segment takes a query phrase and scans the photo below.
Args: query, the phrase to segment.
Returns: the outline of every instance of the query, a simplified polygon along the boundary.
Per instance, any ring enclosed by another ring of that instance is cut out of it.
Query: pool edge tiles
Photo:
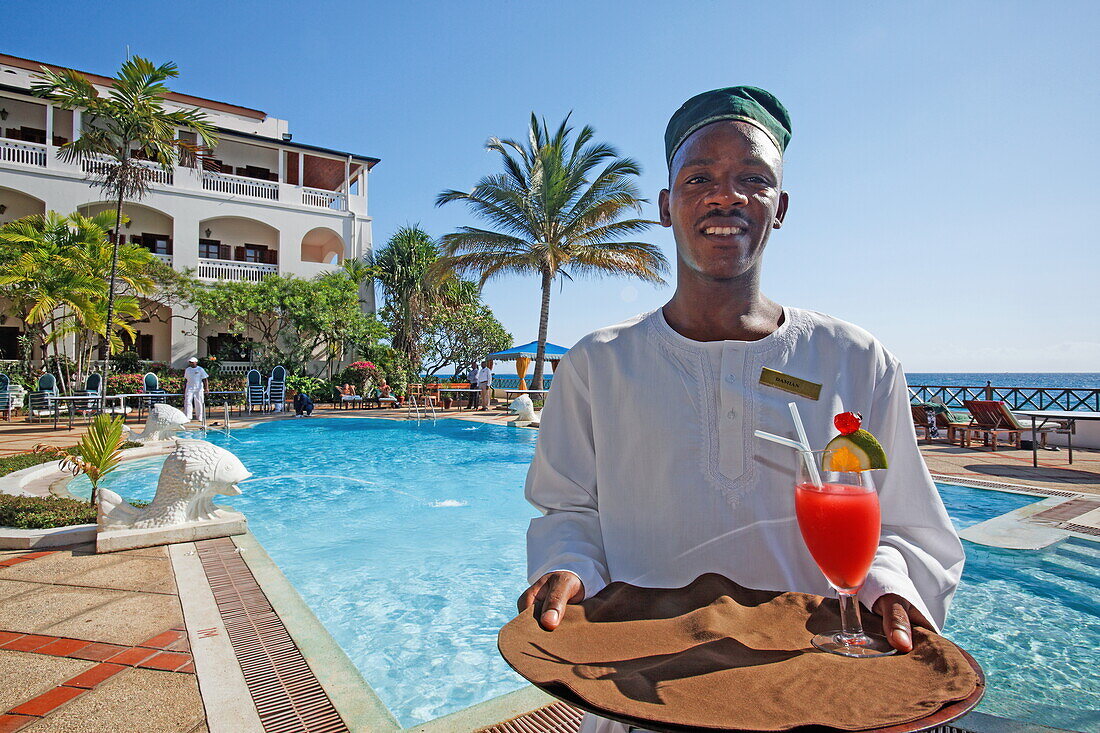
[[[317,679],[350,730],[365,730],[393,733],[402,730],[396,719],[331,635],[252,533],[248,533],[231,538],[258,584]]]
[[[231,537],[258,584],[324,690],[350,730],[369,730],[376,733],[454,733],[456,724],[474,731],[535,709],[554,701],[548,695],[529,685],[435,719],[402,728],[393,714],[382,701],[305,601],[252,533]]]

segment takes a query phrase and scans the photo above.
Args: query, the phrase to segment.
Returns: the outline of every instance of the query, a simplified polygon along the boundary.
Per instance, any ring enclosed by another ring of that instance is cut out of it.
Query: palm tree
[[[204,114],[196,108],[168,111],[165,107],[165,99],[170,90],[163,82],[178,75],[176,64],[168,62],[156,67],[146,58],[134,56],[124,62],[115,78],[109,96],[101,96],[93,84],[80,73],[70,70],[55,72],[45,67],[32,85],[32,92],[53,102],[63,109],[82,108],[86,123],[77,138],[59,148],[58,156],[68,162],[95,161],[90,168],[93,182],[116,203],[112,262],[107,299],[106,324],[114,323],[116,269],[123,203],[125,199],[141,200],[158,171],[170,172],[175,164],[194,165],[203,152],[216,146],[218,138]],[[198,133],[199,144],[181,139],[176,134],[180,128]],[[100,358],[105,361],[109,352],[109,336],[100,345]]]
[[[0,228],[0,243],[18,245],[4,251],[10,255],[0,260],[0,290],[9,300],[12,312],[23,320],[35,335],[45,356],[48,344],[55,344],[64,335],[94,333],[106,340],[109,333],[112,350],[117,351],[121,343],[118,331],[134,336],[130,323],[142,317],[138,296],[150,293],[156,284],[149,274],[158,261],[143,247],[126,244],[116,250],[108,241],[108,232],[115,215],[108,210],[90,218],[77,213],[65,217],[51,210],[44,216],[33,216],[11,222]],[[113,260],[116,264],[118,279],[124,286],[116,296],[112,329],[106,329],[107,288],[105,275]],[[82,371],[83,357],[78,351],[78,371]]]
[[[382,289],[389,315],[392,346],[407,357],[413,369],[420,369],[419,335],[435,305],[455,305],[470,291],[455,283],[451,277],[435,277],[433,267],[438,259],[438,248],[428,233],[416,226],[407,226],[399,229],[377,253],[374,259],[374,276]]]
[[[105,282],[101,275],[95,276],[75,263],[84,246],[97,236],[103,238],[106,230],[76,229],[70,227],[70,219],[50,210],[45,216],[32,216],[10,222],[0,228],[0,243],[19,246],[3,249],[5,255],[0,263],[0,291],[8,299],[10,312],[21,319],[39,346],[43,359],[47,358],[49,343],[56,344],[58,338],[69,330],[65,325],[66,321],[79,320],[96,330],[99,324],[95,301],[105,295]]]
[[[440,267],[479,275],[479,287],[494,276],[505,273],[536,274],[540,279],[542,302],[532,388],[541,390],[551,286],[557,276],[620,274],[635,276],[650,282],[663,283],[662,273],[669,271],[667,260],[656,245],[633,241],[615,241],[620,237],[641,233],[657,222],[637,218],[619,219],[630,210],[640,214],[643,203],[634,180],[641,170],[634,160],[620,157],[614,146],[592,142],[595,130],[585,125],[572,142],[568,114],[554,133],[532,113],[527,142],[490,138],[486,148],[501,155],[505,172],[484,177],[470,193],[448,190],[437,195],[437,207],[453,201],[465,201],[474,214],[490,222],[498,231],[467,226],[443,237]]]

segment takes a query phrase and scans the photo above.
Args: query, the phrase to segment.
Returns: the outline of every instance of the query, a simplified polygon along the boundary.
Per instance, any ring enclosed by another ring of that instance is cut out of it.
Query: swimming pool
[[[498,656],[495,644],[497,629],[514,615],[516,594],[525,586],[525,530],[534,510],[523,500],[522,483],[534,448],[535,432],[452,419],[422,424],[365,418],[313,419],[262,423],[228,437],[211,432],[209,439],[234,451],[257,478],[242,485],[243,494],[225,501],[247,514],[252,531],[404,727],[423,722],[518,688],[524,684]],[[1022,720],[1080,730],[1100,728],[1100,657],[1087,640],[1100,637],[1100,546],[1090,542],[1067,542],[1044,552],[1007,551],[965,543],[969,561],[945,632],[974,654],[989,674],[989,691],[979,710]],[[956,526],[965,527],[1035,501],[1033,497],[947,485],[939,486]],[[130,499],[151,499],[163,457],[127,462],[103,484]],[[87,495],[86,479],[72,482],[70,490]]]

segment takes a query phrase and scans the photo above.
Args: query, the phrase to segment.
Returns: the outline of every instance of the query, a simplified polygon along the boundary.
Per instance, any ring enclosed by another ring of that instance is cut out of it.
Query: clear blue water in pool
[[[522,499],[523,480],[534,448],[535,432],[454,420],[418,424],[383,420],[315,418],[264,423],[228,436],[212,432],[207,439],[234,451],[256,476],[225,502],[248,514],[250,528],[404,727],[423,722],[518,688],[524,684],[498,656],[495,644],[497,630],[515,614],[515,596],[525,585],[524,533],[534,510]],[[973,653],[987,672],[990,690],[979,709],[997,715],[1075,730],[1100,730],[1100,608],[1100,543],[1069,541],[1040,553],[1002,550],[966,543],[968,561],[945,633]],[[940,492],[957,527],[968,526],[1035,501],[1033,497],[940,484]],[[127,462],[103,483],[129,499],[151,499],[163,457]],[[79,478],[69,490],[87,496],[87,481]]]

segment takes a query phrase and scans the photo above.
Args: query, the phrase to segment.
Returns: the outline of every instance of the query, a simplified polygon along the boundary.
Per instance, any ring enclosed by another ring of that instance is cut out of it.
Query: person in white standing
[[[193,357],[188,361],[188,366],[184,371],[185,384],[184,389],[184,407],[183,411],[188,420],[194,419],[200,422],[204,420],[205,415],[204,408],[205,394],[208,388],[207,383],[209,376],[205,369],[198,365],[198,359]]]
[[[900,652],[912,650],[911,625],[941,628],[962,571],[964,552],[916,445],[905,377],[900,362],[867,331],[833,317],[773,302],[759,291],[763,256],[771,232],[781,227],[789,205],[782,183],[783,154],[790,137],[790,115],[770,93],[754,87],[730,87],[695,96],[672,116],[664,137],[670,184],[659,196],[660,224],[673,230],[677,254],[676,292],[665,306],[586,336],[560,362],[543,411],[536,451],[526,482],[526,496],[543,514],[531,521],[527,536],[529,586],[517,601],[520,611],[532,606],[544,630],[556,629],[568,603],[580,603],[616,580],[647,587],[678,588],[711,571],[749,588],[834,595],[802,541],[794,512],[795,461],[789,449],[754,439],[754,429],[793,436],[788,402],[797,402],[813,447],[823,447],[833,435],[833,415],[851,410],[863,413],[865,427],[880,439],[891,464],[878,478],[882,523],[880,544],[858,600],[882,616],[885,635]],[[620,733],[625,725],[588,715],[582,733]],[[807,249],[805,278],[817,277],[811,258],[829,253]]]
[[[492,362],[487,360],[482,363],[477,375],[477,384],[480,395],[480,410],[487,410],[490,404],[491,386],[493,375],[491,370]]]

